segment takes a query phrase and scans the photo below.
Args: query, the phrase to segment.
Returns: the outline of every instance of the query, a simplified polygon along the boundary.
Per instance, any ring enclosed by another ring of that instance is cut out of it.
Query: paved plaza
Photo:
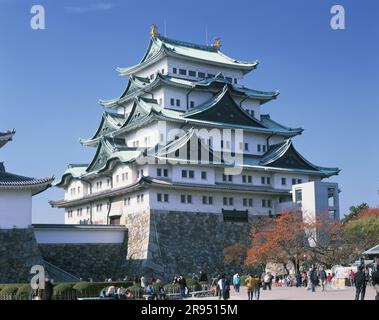
[[[267,290],[261,290],[261,295],[260,300],[354,300],[355,294],[355,288],[349,287],[342,289],[335,289],[329,288],[326,292],[322,292],[320,288],[316,288],[316,292],[307,291],[304,287],[299,288],[293,287],[273,287],[271,291]],[[247,300],[247,293],[245,287],[241,287],[240,292],[236,293],[232,287],[231,291],[231,300]],[[365,300],[375,300],[375,289],[371,286],[367,286],[366,291]],[[208,298],[192,298],[190,299],[201,300],[207,299],[212,300],[217,300],[217,297],[212,297]]]

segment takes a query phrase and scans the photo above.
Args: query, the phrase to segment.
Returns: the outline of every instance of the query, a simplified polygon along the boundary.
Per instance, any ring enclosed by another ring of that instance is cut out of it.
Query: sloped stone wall
[[[165,278],[171,278],[173,275],[198,273],[200,271],[204,271],[208,273],[215,273],[230,272],[237,269],[235,267],[226,265],[224,261],[224,248],[235,243],[241,243],[248,246],[250,242],[250,237],[251,223],[223,222],[222,214],[189,212],[182,212],[155,210],[151,210],[149,222],[144,225],[140,224],[140,229],[137,234],[142,234],[146,235],[149,228],[149,240],[146,255],[146,259],[143,263],[143,268],[146,273],[154,273],[160,275]],[[135,238],[134,242],[139,242]]]
[[[95,244],[39,244],[38,246],[41,252],[43,259],[60,268],[84,280],[91,278],[95,281],[103,281],[107,278],[117,279],[122,278],[129,274],[127,269],[123,266],[127,256],[127,236],[124,243],[116,244],[103,243]]]
[[[31,277],[30,270],[33,265],[41,265],[42,261],[39,249],[38,248],[33,229],[29,228],[30,229],[0,229],[0,283],[23,283],[28,282]]]

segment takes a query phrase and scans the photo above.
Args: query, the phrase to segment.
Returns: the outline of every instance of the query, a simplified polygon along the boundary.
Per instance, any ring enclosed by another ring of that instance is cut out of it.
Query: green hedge
[[[31,285],[29,284],[25,284],[18,288],[16,295],[16,298],[22,300],[29,300],[31,298],[32,290]]]
[[[108,287],[111,286],[127,288],[131,286],[133,286],[133,282],[129,281],[128,281],[123,282],[79,282],[74,285],[73,288],[78,294],[82,295],[89,294],[93,295],[94,294],[100,294],[100,293],[103,289]]]
[[[54,287],[53,292],[53,296],[68,295],[72,295],[76,294],[76,292],[73,288],[73,286],[76,284],[74,283],[60,283],[55,286]]]
[[[21,285],[19,284],[7,284],[9,285],[4,285],[0,293],[2,294],[0,295],[7,295],[16,294],[18,290]]]

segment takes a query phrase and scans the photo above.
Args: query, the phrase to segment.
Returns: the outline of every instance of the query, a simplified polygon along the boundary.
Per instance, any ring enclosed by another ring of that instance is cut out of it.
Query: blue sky
[[[313,163],[325,166],[339,166],[343,171],[331,180],[340,183],[341,214],[345,213],[349,207],[365,201],[372,206],[379,205],[379,150],[378,146],[379,106],[378,88],[379,84],[379,3],[373,0],[351,1],[308,0],[262,1],[149,1],[46,1],[0,0],[0,130],[16,128],[17,132],[14,141],[1,150],[0,159],[4,161],[8,171],[38,177],[50,175],[60,176],[68,163],[80,163],[90,161],[95,149],[80,146],[78,138],[91,136],[98,126],[102,111],[97,99],[114,98],[121,94],[128,80],[118,76],[114,68],[136,64],[144,53],[148,43],[150,23],[156,23],[163,34],[166,20],[166,32],[169,37],[205,44],[207,30],[209,42],[216,36],[222,37],[222,50],[230,56],[244,60],[260,60],[259,67],[245,78],[245,85],[266,91],[279,89],[281,93],[277,101],[263,105],[263,113],[270,113],[273,119],[290,126],[305,128],[304,134],[294,140],[296,148]],[[63,212],[49,207],[48,200],[62,198],[62,190],[53,188],[34,198],[34,222],[63,222]],[[342,4],[346,11],[346,30],[330,29],[330,7],[335,4]],[[32,4],[42,4],[46,11],[46,30],[32,30],[30,26]]]

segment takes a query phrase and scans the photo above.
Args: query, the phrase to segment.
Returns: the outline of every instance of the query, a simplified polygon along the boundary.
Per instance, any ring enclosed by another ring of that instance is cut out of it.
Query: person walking
[[[252,274],[250,274],[245,280],[245,284],[247,289],[248,299],[249,300],[253,300],[253,293],[252,295],[254,283],[254,278]]]
[[[237,272],[233,277],[233,285],[235,292],[239,292],[240,290],[241,278],[239,274]]]
[[[224,289],[225,282],[224,281],[224,275],[223,275],[221,276],[220,276],[218,281],[217,284],[218,294],[219,300],[223,297]]]
[[[363,300],[364,300],[366,289],[367,280],[364,268],[364,266],[360,266],[358,271],[355,275],[354,279],[356,290],[355,300],[359,300],[360,297],[362,301]]]
[[[260,290],[262,283],[260,277],[257,275],[255,275],[253,281],[254,279],[252,286],[253,284],[253,295],[256,301],[260,299]]]
[[[310,275],[310,279],[312,292],[313,292],[317,291],[315,290],[319,282],[319,280],[317,270],[314,266],[311,270]]]
[[[355,274],[353,270],[351,269],[348,275],[349,277],[349,286],[352,287],[354,286],[355,278]]]
[[[228,300],[230,297],[230,282],[227,276],[225,274],[223,277],[223,298],[224,300]]]
[[[264,288],[267,288],[267,286],[269,290],[271,290],[272,282],[273,277],[270,272],[267,272],[264,277]]]

